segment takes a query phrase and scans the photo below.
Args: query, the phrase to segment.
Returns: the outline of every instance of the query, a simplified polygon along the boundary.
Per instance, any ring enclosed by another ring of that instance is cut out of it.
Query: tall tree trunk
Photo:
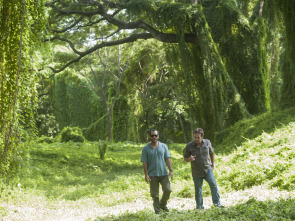
[[[262,17],[263,9],[264,4],[264,0],[260,0],[259,7],[259,16]]]
[[[108,141],[112,142],[113,137],[112,132],[112,111],[110,109],[106,112],[108,112]]]
[[[289,0],[281,1],[277,0],[280,5],[284,20],[286,33],[285,49],[283,62],[284,62],[282,70],[283,85],[282,88],[282,108],[295,107],[295,24],[295,0]]]
[[[184,127],[181,115],[182,114],[178,113],[178,116],[180,124],[183,134],[184,142],[187,143],[187,139]]]

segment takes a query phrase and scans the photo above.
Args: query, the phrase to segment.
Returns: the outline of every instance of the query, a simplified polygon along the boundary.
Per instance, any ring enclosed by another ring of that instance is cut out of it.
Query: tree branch
[[[97,21],[104,20],[118,27],[118,32],[121,30],[130,29],[136,30],[141,29],[147,31],[144,33],[131,34],[130,36],[118,40],[106,42],[102,42],[98,44],[83,52],[77,50],[72,42],[68,39],[63,38],[58,36],[52,38],[49,40],[55,40],[57,39],[68,43],[71,48],[73,52],[80,56],[70,61],[57,70],[52,67],[50,67],[53,72],[56,73],[60,72],[72,64],[79,61],[88,54],[90,54],[95,51],[101,48],[111,46],[123,44],[133,42],[140,39],[144,39],[145,40],[153,38],[166,43],[178,43],[177,35],[172,33],[167,33],[161,32],[157,30],[150,25],[141,20],[131,22],[127,22],[116,19],[115,15],[119,13],[122,9],[120,5],[116,3],[108,1],[102,1],[104,2],[103,6],[100,2],[93,0],[80,0],[81,4],[93,6],[97,8],[90,10],[82,10],[62,9],[58,8],[55,4],[56,2],[45,3],[46,7],[50,7],[58,13],[62,15],[79,15],[82,17],[91,17],[99,14],[102,18]],[[189,43],[196,43],[198,40],[195,34],[188,33],[184,35],[185,41]],[[112,8],[113,13],[109,15],[106,11],[105,7]],[[74,24],[68,27],[73,27],[76,25]],[[111,36],[117,32],[115,32],[108,36]],[[58,2],[62,4],[59,0]]]
[[[54,32],[57,33],[63,33],[67,31],[76,26],[79,22],[83,20],[84,17],[82,16],[71,25],[61,30],[54,30],[50,29]]]

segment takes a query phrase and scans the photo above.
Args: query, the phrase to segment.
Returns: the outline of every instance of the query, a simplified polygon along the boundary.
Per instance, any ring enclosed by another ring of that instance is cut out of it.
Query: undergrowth
[[[245,119],[238,122],[235,125],[215,134],[214,145],[216,145],[216,151],[222,153],[229,153],[246,141],[258,137],[264,133],[270,134],[274,132],[278,129],[283,128],[291,122],[295,122],[295,108],[290,108],[285,110],[273,112],[268,112],[252,118],[250,119]]]

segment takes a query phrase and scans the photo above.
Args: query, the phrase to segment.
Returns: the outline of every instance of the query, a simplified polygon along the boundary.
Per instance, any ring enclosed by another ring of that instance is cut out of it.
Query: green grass
[[[87,197],[94,197],[98,195],[103,195],[111,193],[115,190],[120,193],[130,186],[135,191],[141,187],[134,185],[142,175],[140,159],[140,149],[139,145],[133,145],[121,143],[115,144],[109,148],[104,160],[100,160],[99,155],[98,142],[91,142],[80,144],[70,142],[68,143],[56,143],[48,144],[32,143],[30,146],[30,154],[31,158],[29,166],[30,174],[22,178],[23,188],[32,188],[42,190],[48,198],[59,200],[76,200]],[[111,201],[109,205],[116,204],[125,199]],[[128,185],[124,182],[127,178]]]
[[[207,221],[218,220],[235,220],[239,221],[250,220],[255,220],[259,221],[264,220],[273,220],[277,221],[294,220],[295,218],[295,205],[294,200],[291,199],[274,201],[268,201],[264,202],[258,201],[253,198],[251,198],[248,202],[241,204],[228,208],[223,209],[215,208],[210,209],[210,211],[206,210],[202,211],[195,210],[181,211],[173,210],[167,214],[162,214],[159,216],[152,214],[148,211],[135,214],[129,214],[127,213],[121,216],[117,217],[112,217],[111,220],[164,220],[168,221],[187,220],[203,220]],[[107,220],[105,219],[97,218],[96,220]]]
[[[218,155],[217,166],[223,169],[218,171],[217,176],[219,180],[227,190],[238,190],[248,188],[255,185],[267,184],[270,188],[275,187],[286,190],[291,191],[295,190],[295,130],[295,123],[289,123],[288,125],[269,134],[265,133],[252,140],[245,142],[229,155]]]
[[[238,123],[226,131],[219,134],[219,143],[215,143],[216,154],[215,175],[222,199],[227,206],[225,209],[211,208],[210,190],[207,184],[204,184],[203,194],[206,200],[207,209],[203,211],[194,210],[194,189],[190,171],[190,164],[183,162],[182,153],[185,144],[170,144],[169,148],[172,156],[172,163],[174,171],[173,190],[169,204],[176,202],[180,205],[173,205],[170,213],[158,216],[154,214],[151,208],[152,203],[149,194],[149,188],[144,179],[142,165],[140,161],[141,151],[144,144],[137,144],[125,142],[109,145],[104,160],[100,160],[99,142],[73,143],[44,143],[32,142],[26,145],[30,148],[22,162],[22,170],[20,179],[15,186],[2,186],[0,202],[0,214],[6,219],[16,219],[27,214],[20,208],[28,208],[27,212],[32,205],[40,205],[45,215],[54,218],[55,213],[65,206],[63,214],[69,219],[76,218],[75,211],[80,211],[81,220],[236,220],[295,220],[295,125],[294,110],[290,109],[281,112],[269,113],[247,120]],[[88,216],[87,214],[98,208],[113,211],[112,214],[98,212]],[[132,208],[144,205],[148,205],[135,211]],[[39,214],[34,216],[42,219]],[[271,126],[267,124],[271,122]]]

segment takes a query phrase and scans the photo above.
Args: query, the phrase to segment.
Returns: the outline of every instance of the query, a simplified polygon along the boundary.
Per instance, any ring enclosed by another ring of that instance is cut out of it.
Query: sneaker
[[[225,207],[221,204],[220,204],[213,205],[216,207],[223,208]]]
[[[160,209],[164,211],[166,212],[169,212],[169,209],[167,207],[164,207]]]
[[[196,209],[203,210],[204,210],[204,205],[196,205]]]
[[[197,207],[196,210],[204,210],[204,207]]]

